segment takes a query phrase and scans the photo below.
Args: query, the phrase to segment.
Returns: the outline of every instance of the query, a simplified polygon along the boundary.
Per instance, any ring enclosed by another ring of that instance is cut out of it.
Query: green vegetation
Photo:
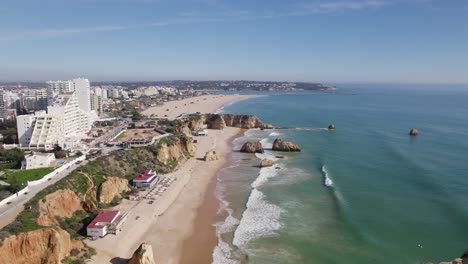
[[[143,118],[139,111],[135,109],[133,110],[132,111],[132,121],[135,121],[133,122],[141,120]]]
[[[11,169],[20,168],[22,159],[24,158],[24,152],[18,148],[7,150],[0,148],[0,171],[6,170],[7,169]]]
[[[166,138],[157,144],[130,150],[113,152],[111,155],[97,158],[78,168],[71,172],[70,175],[43,190],[34,196],[30,201],[25,204],[25,208],[15,220],[2,230],[6,232],[0,232],[0,240],[9,235],[24,232],[36,230],[44,227],[38,226],[36,222],[39,214],[38,202],[42,200],[48,194],[63,189],[69,189],[73,191],[82,198],[86,195],[86,200],[91,200],[100,209],[119,204],[119,199],[115,199],[109,204],[99,204],[95,198],[102,183],[110,176],[116,176],[129,180],[141,173],[150,168],[154,169],[159,173],[168,173],[172,171],[177,167],[178,161],[174,160],[164,164],[157,160],[158,151],[163,143],[170,145],[189,140],[184,134],[177,134]],[[79,211],[69,218],[63,218],[57,219],[60,227],[69,233],[73,239],[77,239],[85,235],[86,227],[94,218],[96,214],[83,211]],[[93,248],[86,247],[68,258],[62,263],[81,263],[85,260],[96,254]]]
[[[25,186],[24,184],[28,181],[33,181],[38,180],[42,178],[46,175],[52,172],[55,168],[40,168],[36,169],[28,170],[13,171],[7,172],[3,175],[0,178],[1,179],[6,182],[10,184],[10,185],[14,190],[18,191],[24,188]]]
[[[3,144],[14,144],[18,143],[17,136],[16,120],[10,120],[6,121],[0,122],[0,134],[4,135],[2,140]]]
[[[116,141],[118,141],[125,137],[126,132],[122,132],[115,140]]]

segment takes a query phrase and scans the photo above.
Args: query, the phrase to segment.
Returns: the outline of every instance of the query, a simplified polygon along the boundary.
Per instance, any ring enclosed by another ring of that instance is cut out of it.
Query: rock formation
[[[276,139],[273,144],[272,150],[276,151],[291,152],[299,152],[301,151],[300,147],[296,144],[290,141],[285,140],[281,139]]]
[[[268,124],[263,124],[256,116],[250,115],[243,115],[221,114],[209,114],[205,116],[205,117],[208,128],[215,129],[224,129],[226,126],[231,127],[235,127],[247,129],[256,128],[272,128],[272,125]]]
[[[209,115],[207,119],[207,124],[208,128],[213,129],[223,130],[226,126],[225,120],[224,119],[222,115],[212,114],[214,115]]]
[[[206,153],[203,159],[205,160],[203,161],[211,161],[218,160],[218,156],[217,156],[215,151],[208,151],[210,152],[206,152]]]
[[[258,141],[252,142],[248,141],[250,142],[243,143],[245,144],[241,147],[240,152],[247,153],[264,153],[264,150],[262,144]]]
[[[336,128],[334,124],[330,124],[328,127],[329,130],[335,130]]]
[[[81,207],[84,208],[82,209],[89,213],[93,213],[97,211],[96,205],[89,199],[85,200],[87,201],[82,201],[81,203]]]
[[[468,248],[460,258],[457,258],[453,260],[450,262],[442,262],[439,264],[468,264]]]
[[[181,126],[179,126],[176,128],[176,132],[181,133],[182,133],[186,136],[188,137],[192,137],[191,131],[189,127],[185,125]]]
[[[98,197],[98,201],[101,203],[107,204],[111,203],[114,198],[120,198],[122,193],[129,191],[130,191],[129,185],[127,180],[123,178],[115,177],[108,177],[106,181],[102,183],[100,187],[99,186]]]
[[[157,153],[157,160],[166,165],[170,161],[175,161],[179,160],[183,158],[187,158],[195,153],[196,147],[192,142],[192,138],[179,139],[181,138],[174,138],[174,142],[166,144],[161,144],[161,145]]]
[[[193,130],[200,130],[205,128],[206,119],[206,115],[200,115],[200,118],[198,119],[191,119],[189,122],[188,127]]]
[[[63,217],[67,218],[72,216],[76,212],[82,210],[81,201],[79,197],[75,193],[69,189],[64,189],[48,194],[42,199],[38,202],[39,216],[37,220],[37,224],[43,226],[47,226],[58,225],[56,217]]]
[[[418,134],[418,130],[416,128],[412,128],[409,133],[409,135],[413,136],[417,136]]]
[[[46,228],[33,231],[21,233],[5,238],[0,248],[0,257],[1,263],[31,263],[52,264],[61,263],[62,260],[69,255],[72,248],[72,243],[70,239],[70,235],[64,230],[51,228]]]
[[[273,162],[272,160],[264,159],[262,161],[261,159],[260,166],[261,167],[269,167],[273,166]]]
[[[142,243],[139,247],[134,253],[131,258],[128,262],[128,264],[155,264],[156,262],[155,263],[152,247],[150,244]]]

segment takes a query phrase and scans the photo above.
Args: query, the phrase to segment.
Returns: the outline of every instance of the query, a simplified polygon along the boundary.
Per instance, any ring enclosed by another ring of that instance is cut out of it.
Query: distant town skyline
[[[332,83],[403,83],[468,84],[468,34],[466,30],[468,23],[468,2],[461,0],[446,1],[438,0],[320,0],[269,1],[181,0],[88,0],[78,1],[43,0],[5,0],[0,12],[0,81],[47,81],[84,76],[92,81],[222,80],[286,81]]]

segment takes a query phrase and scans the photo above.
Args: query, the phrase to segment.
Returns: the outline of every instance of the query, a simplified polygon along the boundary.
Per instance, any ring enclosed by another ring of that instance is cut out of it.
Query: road
[[[67,176],[75,169],[82,165],[86,164],[88,162],[85,160],[80,164],[76,164],[69,166],[69,168],[53,176],[50,180],[37,185],[28,187],[28,192],[23,195],[21,195],[16,199],[14,199],[11,203],[6,205],[0,206],[0,228],[2,228],[11,222],[24,208],[24,204],[36,195],[37,193]]]
[[[16,199],[15,199],[9,204],[0,206],[0,229],[12,222],[16,217],[24,208],[24,204],[34,197],[37,193],[67,176],[74,170],[79,167],[88,163],[88,161],[84,159],[80,164],[76,164],[69,166],[69,168],[53,176],[50,181],[45,182],[37,185],[28,187],[28,192],[23,195],[21,195]],[[104,135],[94,141],[93,144],[95,146],[100,143],[103,143],[108,141],[117,133],[128,126],[128,125],[125,121],[124,123],[116,127],[109,131]],[[101,156],[107,155],[116,150],[120,148],[117,147],[103,147]],[[94,160],[94,158],[90,160]]]

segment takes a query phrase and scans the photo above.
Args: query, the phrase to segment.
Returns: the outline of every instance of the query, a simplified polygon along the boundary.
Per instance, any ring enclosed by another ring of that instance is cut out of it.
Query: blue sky
[[[334,82],[446,83],[468,83],[468,0],[254,0],[56,0],[2,0],[0,6],[0,80],[42,80],[68,78],[83,76],[96,80],[240,79]]]

